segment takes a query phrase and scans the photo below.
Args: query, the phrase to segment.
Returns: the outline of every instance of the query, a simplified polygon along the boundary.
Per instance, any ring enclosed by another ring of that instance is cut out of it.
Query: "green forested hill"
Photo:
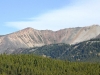
[[[82,42],[77,44],[73,45],[70,46],[69,52],[66,51],[62,57],[62,58],[66,59],[67,56],[67,60],[68,59],[72,61],[87,61],[98,62],[99,61],[100,63],[100,39],[90,39],[92,40]]]
[[[20,49],[22,50],[18,53],[30,54],[34,53],[32,54],[42,55],[46,55],[48,57],[60,59],[65,59],[71,61],[88,61],[92,62],[90,61],[94,62],[98,62],[99,61],[100,63],[100,39],[90,39],[92,40],[85,41],[74,45],[62,44],[55,44],[47,45],[40,47],[33,48],[27,49]]]
[[[78,62],[72,62],[66,61],[56,60],[49,58],[42,57],[33,55],[32,54],[26,55],[28,54],[21,55],[23,54],[19,55],[10,55],[2,54],[4,55],[0,55],[0,75],[100,75],[100,63],[94,63]]]

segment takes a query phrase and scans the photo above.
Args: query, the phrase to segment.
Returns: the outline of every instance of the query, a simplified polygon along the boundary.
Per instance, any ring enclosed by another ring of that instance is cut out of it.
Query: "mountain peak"
[[[10,51],[11,49],[11,51],[16,49],[17,48],[28,48],[33,47],[46,45],[50,44],[61,43],[73,44],[77,43],[97,37],[100,33],[100,26],[98,25],[91,25],[93,26],[81,27],[69,28],[56,31],[52,31],[44,30],[43,31],[34,29],[30,27],[28,27],[24,29],[17,32],[11,33],[13,34],[6,35],[2,37],[1,35],[0,40],[0,53],[4,52],[6,49],[8,52],[8,47]]]
[[[22,30],[26,31],[33,30],[34,30],[34,29],[30,27],[28,27]]]
[[[29,33],[35,31],[36,29],[29,27],[26,28],[19,31],[17,32],[20,33]]]

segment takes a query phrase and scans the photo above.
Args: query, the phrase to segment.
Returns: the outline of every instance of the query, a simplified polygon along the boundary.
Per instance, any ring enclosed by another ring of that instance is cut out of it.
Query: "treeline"
[[[92,63],[78,62],[74,62],[66,61],[56,60],[49,58],[48,58],[37,56],[31,54],[29,55],[25,54],[21,55],[23,54],[19,55],[10,55],[2,54],[4,55],[0,55],[0,75],[100,75],[100,63]]]
[[[78,43],[73,45],[63,44],[55,44],[47,45],[40,47],[32,48],[28,49],[24,49],[20,52],[23,54],[33,54],[42,55],[46,55],[48,57],[59,59],[73,61],[83,61],[96,62],[100,62],[100,40],[98,37],[97,39],[93,39],[86,41]]]
[[[64,55],[66,55],[62,57],[66,57],[64,58],[69,57],[70,57],[70,61],[71,60],[77,61],[75,60],[84,61],[96,62],[100,62],[100,39],[90,39],[92,40],[82,42],[71,46],[70,48],[70,52],[68,55],[67,51]]]

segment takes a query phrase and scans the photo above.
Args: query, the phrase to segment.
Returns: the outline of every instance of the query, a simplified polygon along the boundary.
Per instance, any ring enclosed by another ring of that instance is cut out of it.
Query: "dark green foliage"
[[[4,55],[0,55],[0,75],[100,75],[100,63],[92,63],[76,62],[71,62],[67,61],[55,60],[50,58],[46,58],[38,56],[32,55],[33,54],[27,55],[28,54],[22,55],[10,55],[2,54]]]
[[[47,45],[37,48],[39,49],[33,52],[36,54],[41,55],[45,55],[53,58],[57,58],[61,56],[65,51],[69,46],[70,48],[70,45],[64,44],[50,44],[52,45]]]
[[[27,49],[22,49],[24,50],[20,53],[27,54],[33,54],[42,55],[46,55],[48,57],[54,58],[67,60],[72,61],[83,61],[96,62],[100,62],[100,40],[98,37],[97,39],[93,39],[79,43],[74,45],[62,44],[55,44],[47,45],[40,47],[33,48]]]
[[[68,60],[75,61],[85,61],[96,62],[100,62],[100,39],[90,39],[92,40],[82,42],[71,46],[69,51],[71,52],[69,53],[65,53],[63,57],[61,58],[67,58],[65,57],[71,58]]]

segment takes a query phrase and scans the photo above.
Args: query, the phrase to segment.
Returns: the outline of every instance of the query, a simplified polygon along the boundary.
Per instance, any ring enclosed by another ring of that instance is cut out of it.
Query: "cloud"
[[[30,18],[30,22],[28,19],[28,21],[24,21],[8,22],[6,24],[7,26],[16,27],[14,28],[22,29],[28,27],[32,27],[36,29],[42,30],[47,29],[53,30],[57,30],[65,28],[74,27],[81,26],[79,27],[84,26],[96,24],[100,24],[100,0],[82,0],[84,1],[80,0],[74,0],[74,3],[73,0],[72,1],[72,3],[70,5],[63,7],[59,9],[54,10],[46,12],[46,13],[38,15],[37,17]]]

